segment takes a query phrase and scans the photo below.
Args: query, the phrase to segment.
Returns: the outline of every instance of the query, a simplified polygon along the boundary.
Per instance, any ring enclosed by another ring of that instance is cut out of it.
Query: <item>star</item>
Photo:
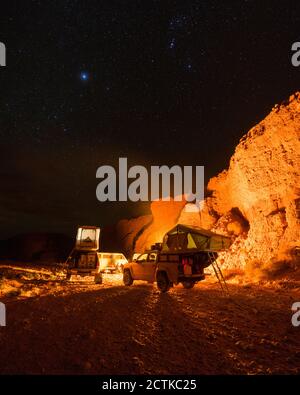
[[[82,71],[80,74],[80,79],[83,81],[87,81],[89,78],[89,76],[87,72],[86,71]]]
[[[187,72],[192,72],[194,69],[193,65],[191,61],[189,61],[185,63],[184,68]]]
[[[172,38],[170,42],[169,43],[169,47],[170,49],[174,49],[176,44],[176,42],[175,38]]]

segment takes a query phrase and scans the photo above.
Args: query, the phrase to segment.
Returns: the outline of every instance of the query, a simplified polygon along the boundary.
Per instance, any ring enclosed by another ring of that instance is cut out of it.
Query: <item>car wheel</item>
[[[182,284],[185,289],[190,289],[194,287],[195,283],[192,281],[190,281],[186,280],[188,281],[183,281]]]
[[[102,284],[102,275],[101,273],[97,273],[94,278],[95,285],[96,284]]]
[[[125,270],[123,274],[123,282],[125,286],[131,286],[133,283],[133,279],[129,270]]]
[[[71,273],[67,272],[65,280],[68,281],[71,279]]]
[[[166,273],[162,272],[159,272],[157,275],[157,286],[159,290],[163,293],[168,292],[171,286],[171,284]]]

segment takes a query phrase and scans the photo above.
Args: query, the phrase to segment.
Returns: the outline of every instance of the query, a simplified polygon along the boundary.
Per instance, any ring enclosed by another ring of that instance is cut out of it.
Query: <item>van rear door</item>
[[[97,251],[99,248],[99,246],[100,228],[92,226],[82,226],[78,228],[75,248],[78,250],[86,250]]]

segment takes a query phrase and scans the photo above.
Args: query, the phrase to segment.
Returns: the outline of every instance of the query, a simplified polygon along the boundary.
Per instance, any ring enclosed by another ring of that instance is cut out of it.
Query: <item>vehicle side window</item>
[[[158,256],[154,253],[150,253],[149,256],[149,261],[155,262],[156,260],[156,256]]]
[[[147,261],[148,255],[149,254],[143,254],[139,256],[136,261],[139,262],[143,262]]]

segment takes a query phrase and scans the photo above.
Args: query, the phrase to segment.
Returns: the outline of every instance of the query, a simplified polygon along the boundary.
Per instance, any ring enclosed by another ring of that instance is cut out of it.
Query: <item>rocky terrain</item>
[[[96,285],[91,282],[65,282],[62,269],[55,268],[25,269],[21,266],[9,269],[0,267],[1,280],[0,301],[5,303],[7,312],[6,327],[0,327],[0,374],[245,374],[300,374],[300,328],[292,325],[292,304],[300,299],[300,278],[286,280],[262,286],[258,284],[229,284],[229,296],[224,295],[212,275],[189,291],[180,285],[172,288],[168,294],[161,294],[155,286],[137,281],[130,287],[124,287],[120,275],[105,275],[103,285]]]

